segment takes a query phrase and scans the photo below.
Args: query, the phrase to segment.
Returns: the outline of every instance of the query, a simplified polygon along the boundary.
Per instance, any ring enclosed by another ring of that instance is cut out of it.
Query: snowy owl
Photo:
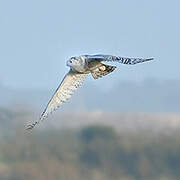
[[[71,67],[69,71],[66,75],[62,81],[52,97],[40,117],[39,120],[27,126],[27,130],[31,129],[37,124],[45,118],[51,113],[59,107],[71,97],[71,96],[75,91],[82,83],[86,76],[90,73],[94,79],[97,79],[110,73],[114,71],[116,67],[114,66],[104,64],[101,62],[118,62],[123,64],[132,65],[148,61],[153,60],[153,58],[128,58],[117,56],[107,55],[103,55],[97,54],[99,55],[84,55],[75,57],[71,57],[67,62],[67,66]]]

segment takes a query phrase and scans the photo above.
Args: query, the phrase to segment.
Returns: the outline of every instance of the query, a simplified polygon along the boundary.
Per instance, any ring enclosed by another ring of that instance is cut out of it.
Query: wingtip
[[[47,118],[47,114],[45,117],[44,113],[44,111],[37,122],[36,120],[34,123],[29,124],[25,126],[25,130],[29,131],[33,129],[36,125],[40,123],[40,121],[43,121],[46,116]]]
[[[33,129],[33,126],[31,125],[27,125],[25,128],[26,131],[29,131]]]
[[[154,58],[149,58],[146,60],[150,61],[155,59]]]
[[[31,124],[26,125],[25,130],[29,131],[33,129],[38,123],[37,121]]]

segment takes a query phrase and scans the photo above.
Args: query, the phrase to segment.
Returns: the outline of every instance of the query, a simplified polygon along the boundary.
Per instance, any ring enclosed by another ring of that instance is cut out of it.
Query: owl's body
[[[84,56],[73,57],[69,60],[67,62],[67,66],[68,66],[74,71],[76,71],[80,73],[87,73],[87,74],[91,72],[97,68],[101,66],[101,62],[95,59],[92,59],[88,58],[88,55],[82,55]]]
[[[91,73],[94,79],[96,79],[103,76],[108,74],[114,70],[115,70],[116,67],[114,66],[106,65],[100,62],[103,61],[99,58],[93,58],[93,56],[84,55],[82,56],[77,57],[73,57],[67,62],[67,66],[69,66],[74,72],[87,74]]]
[[[67,62],[67,66],[69,66],[70,70],[64,78],[52,97],[47,106],[43,112],[39,120],[34,123],[27,126],[27,129],[31,129],[37,124],[60,106],[69,99],[74,92],[82,83],[86,76],[90,73],[91,73],[94,79],[97,79],[110,73],[114,71],[116,67],[104,64],[101,62],[118,62],[124,64],[132,65],[148,61],[153,60],[153,58],[146,59],[142,58],[126,58],[117,56],[105,55],[83,55],[81,56],[73,57],[68,60]]]

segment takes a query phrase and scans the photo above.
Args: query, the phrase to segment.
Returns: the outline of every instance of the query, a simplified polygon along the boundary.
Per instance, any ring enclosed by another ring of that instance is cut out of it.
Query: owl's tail
[[[94,79],[97,79],[110,73],[114,71],[116,67],[114,66],[106,65],[101,63],[101,66],[92,71],[91,73]]]

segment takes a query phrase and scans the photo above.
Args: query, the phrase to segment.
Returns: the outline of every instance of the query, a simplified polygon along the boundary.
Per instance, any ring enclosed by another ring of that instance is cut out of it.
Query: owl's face
[[[67,62],[67,66],[71,67],[80,65],[80,62],[78,57],[71,57]]]
[[[67,62],[67,66],[68,66],[75,70],[79,72],[84,72],[84,66],[85,62],[84,58],[80,57],[71,57]]]

